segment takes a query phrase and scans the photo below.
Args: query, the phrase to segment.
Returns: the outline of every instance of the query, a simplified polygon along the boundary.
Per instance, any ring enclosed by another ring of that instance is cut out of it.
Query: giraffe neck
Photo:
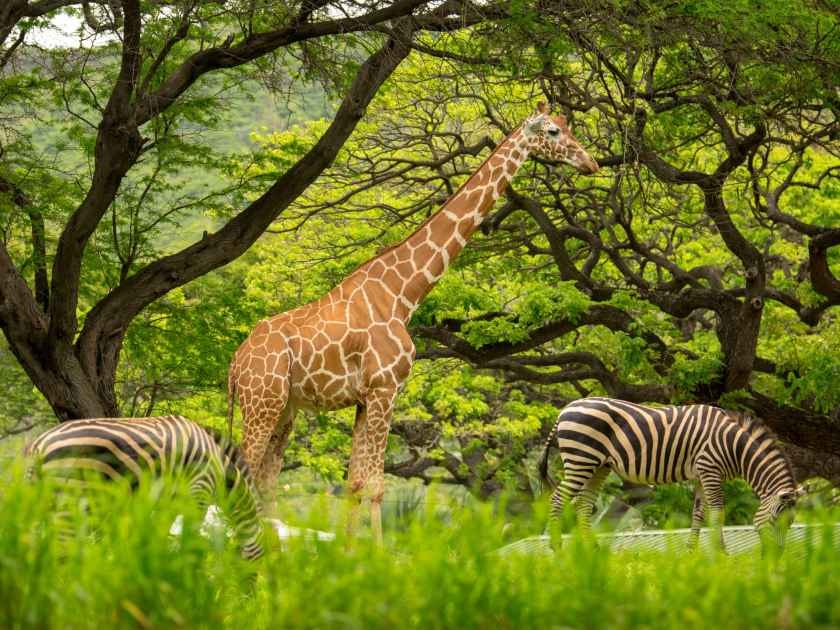
[[[471,236],[481,224],[529,153],[529,145],[524,133],[519,128],[503,140],[472,176],[445,202],[441,208],[408,237],[361,267],[347,279],[362,273],[366,279],[381,281],[366,285],[380,287],[371,298],[381,305],[383,311],[392,313],[407,322],[420,303],[448,268],[451,262],[464,247]]]

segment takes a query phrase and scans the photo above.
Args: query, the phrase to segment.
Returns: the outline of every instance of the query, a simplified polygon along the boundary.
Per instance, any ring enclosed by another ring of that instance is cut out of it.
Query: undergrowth
[[[574,539],[555,555],[498,554],[509,539],[509,529],[488,506],[463,509],[444,519],[432,511],[420,511],[404,531],[391,532],[381,549],[362,536],[350,542],[341,534],[331,543],[296,538],[282,546],[275,541],[258,562],[244,561],[222,535],[202,536],[199,531],[202,515],[183,494],[162,493],[153,484],[132,494],[117,485],[80,509],[78,502],[70,502],[72,534],[68,540],[59,536],[54,487],[27,483],[16,472],[0,492],[0,628],[335,628],[549,628],[840,627],[840,601],[837,574],[840,558],[828,529],[814,528],[815,535],[796,553],[729,556],[707,553],[616,553]],[[177,539],[168,534],[176,514],[184,515],[183,533]],[[325,529],[324,512],[315,508],[308,525]]]

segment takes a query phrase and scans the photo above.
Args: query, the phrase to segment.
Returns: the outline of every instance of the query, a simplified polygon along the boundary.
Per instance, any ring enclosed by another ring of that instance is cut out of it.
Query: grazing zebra
[[[230,522],[244,558],[255,559],[262,555],[262,525],[259,518],[260,508],[248,468],[238,447],[214,430],[197,424],[181,416],[117,419],[89,419],[66,422],[42,434],[26,448],[26,454],[36,459],[29,474],[51,477],[84,487],[87,474],[106,480],[116,480],[128,477],[133,488],[138,485],[142,474],[146,473],[162,478],[183,477],[188,484],[191,494],[202,507],[208,507],[219,491],[225,491],[228,497]]]
[[[753,524],[761,532],[764,525],[774,522],[784,510],[793,506],[798,495],[789,461],[776,443],[775,438],[760,422],[745,415],[706,405],[691,405],[654,408],[608,398],[587,398],[572,402],[562,410],[550,434],[539,465],[541,477],[555,488],[551,498],[551,523],[557,523],[566,502],[574,501],[579,525],[586,530],[598,491],[611,470],[624,479],[634,482],[656,484],[698,479],[692,518],[692,538],[695,545],[704,517],[704,499],[709,509],[710,522],[720,531],[722,544],[723,481],[735,477],[743,477],[761,499]],[[555,443],[560,452],[564,468],[564,478],[558,487],[548,474],[549,451]]]

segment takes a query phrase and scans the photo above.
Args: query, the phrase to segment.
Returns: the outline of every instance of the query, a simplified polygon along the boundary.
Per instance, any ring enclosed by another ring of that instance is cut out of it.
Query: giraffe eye
[[[553,128],[548,130],[548,135],[554,137],[558,136],[560,131],[559,128]]]

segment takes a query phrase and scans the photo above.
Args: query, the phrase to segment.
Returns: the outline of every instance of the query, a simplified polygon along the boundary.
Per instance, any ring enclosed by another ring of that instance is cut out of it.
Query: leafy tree
[[[118,414],[115,374],[129,325],[142,310],[170,292],[240,256],[333,160],[381,85],[407,55],[417,34],[429,30],[444,38],[447,32],[475,25],[500,14],[491,7],[479,10],[470,3],[437,5],[420,0],[380,2],[219,3],[207,0],[140,1],[12,0],[0,10],[0,103],[3,119],[0,179],[5,240],[0,251],[0,324],[12,352],[60,419]],[[329,123],[311,144],[303,145],[275,178],[261,181],[258,195],[245,204],[239,182],[226,174],[231,156],[216,149],[207,131],[224,124],[225,96],[256,74],[270,87],[289,90],[291,66],[302,80],[322,80],[339,104]],[[59,11],[81,19],[79,48],[39,48],[36,30]],[[194,217],[214,211],[221,220],[198,233],[172,235],[186,214]],[[200,172],[216,185],[194,185],[188,178]]]
[[[325,238],[327,257],[394,240],[407,221],[416,226],[474,171],[483,155],[533,108],[535,84],[572,116],[575,133],[588,139],[603,167],[600,176],[581,178],[544,163],[522,169],[499,208],[412,320],[421,359],[464,361],[554,401],[601,393],[642,402],[706,401],[754,410],[787,441],[798,473],[840,480],[840,436],[836,429],[838,356],[838,260],[833,246],[840,242],[836,201],[839,185],[836,86],[840,64],[836,15],[809,2],[762,6],[683,2],[663,8],[653,3],[556,3],[537,12],[523,6],[504,33],[459,38],[442,48],[424,40],[424,52],[442,60],[404,65],[391,81],[400,86],[373,103],[374,112],[333,166],[285,215],[287,229],[314,220],[345,232],[343,239]],[[372,226],[359,235],[345,229],[363,220]],[[520,76],[510,79],[511,63]]]

